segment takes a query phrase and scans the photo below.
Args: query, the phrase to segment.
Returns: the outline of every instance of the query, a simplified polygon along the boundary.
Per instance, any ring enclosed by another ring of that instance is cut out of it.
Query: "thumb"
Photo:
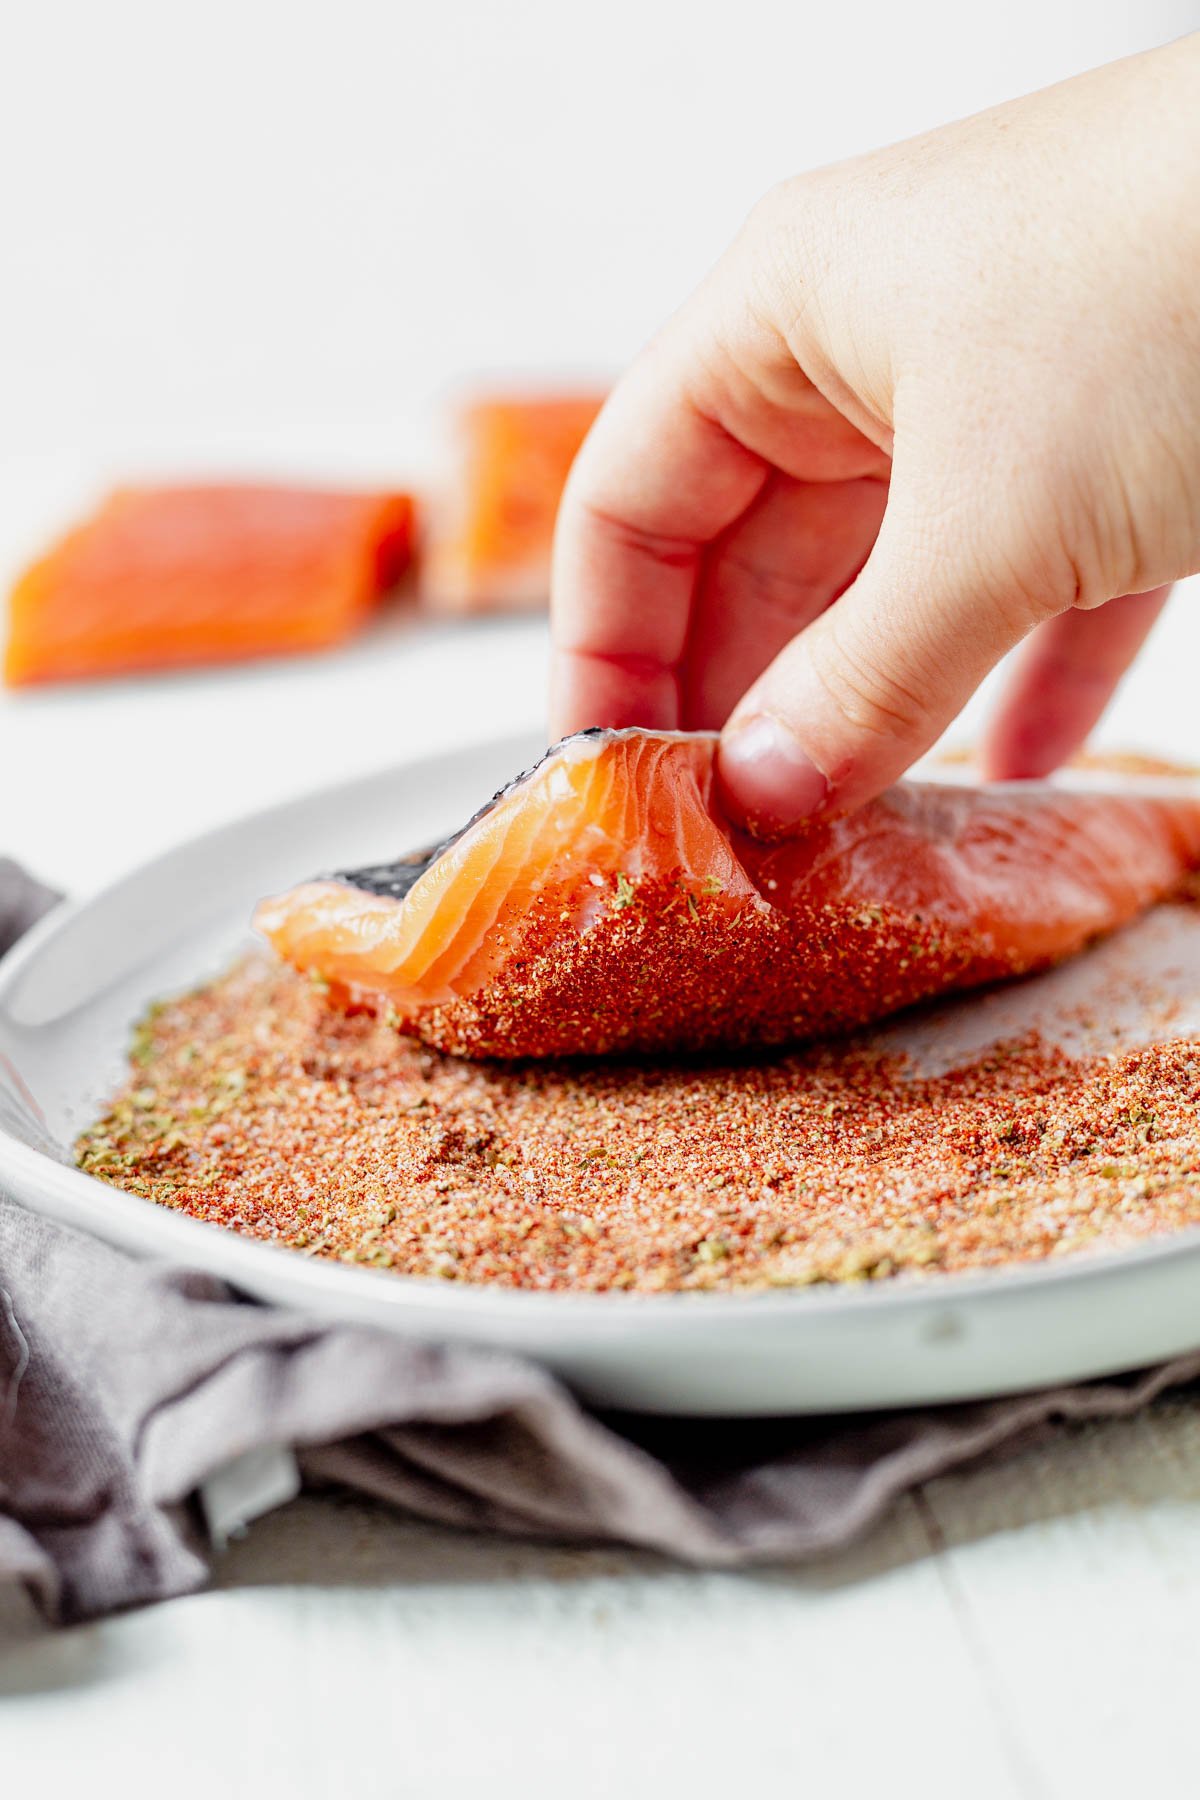
[[[985,548],[997,521],[983,517],[981,508],[945,507],[933,518],[920,509],[897,464],[885,519],[870,558],[852,586],[819,618],[786,646],[738,704],[722,734],[718,771],[729,808],[755,828],[782,834],[823,813],[852,810],[885,789],[936,741],[989,671],[1036,623],[1062,609],[1040,595],[1036,581],[1024,586],[1010,572],[1027,559]]]

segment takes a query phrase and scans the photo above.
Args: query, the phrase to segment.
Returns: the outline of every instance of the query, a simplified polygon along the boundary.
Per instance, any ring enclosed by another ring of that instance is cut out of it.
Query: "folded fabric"
[[[59,899],[55,891],[29,874],[9,858],[0,857],[0,954],[6,950]]]
[[[23,1577],[47,1616],[63,1622],[194,1589],[207,1579],[207,1548],[193,1499],[214,1473],[257,1450],[294,1447],[304,1479],[340,1482],[438,1522],[538,1536],[643,1545],[708,1566],[810,1556],[839,1547],[866,1529],[902,1490],[972,1459],[1023,1443],[1052,1420],[1109,1417],[1133,1411],[1166,1387],[1200,1375],[1200,1354],[1145,1375],[994,1402],[866,1418],[759,1423],[600,1419],[589,1414],[545,1371],[500,1355],[411,1344],[375,1330],[330,1325],[236,1300],[219,1282],[198,1273],[154,1267],[0,1199],[0,1570]]]
[[[1012,1451],[1060,1420],[1114,1417],[1133,1412],[1166,1388],[1200,1377],[1200,1352],[1145,1374],[977,1404],[851,1418],[728,1422],[596,1417],[543,1369],[495,1353],[405,1342],[383,1331],[328,1323],[242,1301],[209,1275],[144,1263],[0,1196],[0,1575],[24,1579],[47,1618],[65,1623],[201,1587],[207,1578],[211,1535],[310,1483],[339,1483],[441,1523],[538,1537],[642,1545],[706,1566],[809,1557],[841,1547],[866,1530],[906,1488],[979,1458]],[[0,926],[29,921],[52,896],[0,862]]]

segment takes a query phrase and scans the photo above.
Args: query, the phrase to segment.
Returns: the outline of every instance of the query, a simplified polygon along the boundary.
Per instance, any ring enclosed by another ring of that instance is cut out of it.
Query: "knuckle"
[[[927,715],[930,686],[916,669],[902,669],[898,664],[886,664],[877,654],[855,643],[847,634],[831,631],[824,640],[813,646],[813,669],[834,710],[852,730],[878,736],[910,738],[918,733]]]
[[[756,238],[771,238],[781,231],[792,227],[798,215],[803,211],[808,184],[804,176],[790,176],[776,182],[764,192],[751,209],[746,221],[745,232]]]
[[[751,209],[738,242],[753,284],[764,304],[781,323],[786,322],[794,305],[797,288],[806,289],[817,261],[816,248],[819,234],[813,180],[805,175],[785,179],[769,189]]]
[[[991,644],[1015,645],[1033,628],[1069,607],[1077,590],[1074,567],[1054,549],[1055,536],[1046,522],[1010,521],[999,515],[981,519],[972,508],[960,506],[948,513],[925,545],[924,566],[941,610],[963,611],[968,600],[977,624]]]
[[[988,588],[981,587],[981,596],[999,627],[999,637],[1015,645],[1036,626],[1059,614],[1064,608],[1061,585],[1057,580],[1039,580],[1036,575],[1025,576],[1011,570],[1003,574],[994,574]]]
[[[694,566],[698,554],[695,539],[654,529],[594,502],[586,502],[586,512],[594,530],[602,536],[612,548],[628,559],[645,562],[655,569],[688,570]]]
[[[718,577],[727,592],[735,593],[739,609],[751,613],[757,630],[766,622],[774,621],[794,630],[798,619],[808,620],[821,605],[821,583],[810,573],[756,559],[742,553],[729,551],[722,557]]]

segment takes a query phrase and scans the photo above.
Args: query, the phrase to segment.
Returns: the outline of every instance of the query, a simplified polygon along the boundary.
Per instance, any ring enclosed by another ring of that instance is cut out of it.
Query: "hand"
[[[985,746],[989,773],[1006,778],[1047,773],[1082,742],[1150,628],[1170,582],[1200,566],[1200,35],[871,156],[786,182],[763,201],[720,264],[618,384],[575,464],[560,515],[555,557],[553,723],[559,734],[593,724],[724,728],[719,764],[730,807],[763,829],[786,830],[817,813],[857,806],[895,779],[934,741],[1003,654],[1029,637]]]

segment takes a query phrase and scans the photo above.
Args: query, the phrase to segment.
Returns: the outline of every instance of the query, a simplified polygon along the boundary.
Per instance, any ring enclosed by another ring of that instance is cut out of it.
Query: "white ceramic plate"
[[[382,860],[460,825],[491,792],[537,756],[539,744],[514,740],[402,767],[243,820],[173,850],[82,904],[60,908],[13,951],[0,968],[0,1182],[29,1206],[133,1251],[209,1270],[256,1298],[426,1339],[489,1345],[542,1360],[594,1401],[643,1410],[734,1415],[877,1408],[999,1394],[1146,1364],[1200,1344],[1200,1232],[1187,1231],[1125,1252],[1072,1257],[1011,1271],[872,1286],[739,1296],[545,1295],[449,1284],[317,1261],[200,1223],[102,1185],[71,1167],[69,1145],[115,1087],[122,1072],[131,1024],[148,1002],[218,971],[247,936],[247,919],[255,899],[321,869]],[[925,1059],[943,1064],[1036,1014],[1057,1018],[1108,956],[1130,954],[1111,945],[1036,983],[946,1009],[902,1031]],[[1156,966],[1189,993],[1200,988],[1200,933],[1162,912],[1134,930],[1139,966]]]

